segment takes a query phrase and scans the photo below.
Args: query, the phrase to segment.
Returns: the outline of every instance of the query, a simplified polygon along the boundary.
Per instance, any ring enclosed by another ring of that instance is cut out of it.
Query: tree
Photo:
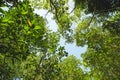
[[[86,25],[85,21],[86,21],[90,18],[84,20],[78,24],[78,26],[76,30],[76,41],[78,46],[88,45],[88,47],[87,52],[82,55],[85,66],[90,67],[90,77],[91,75],[94,79],[105,80],[112,80],[114,79],[119,80],[120,77],[118,76],[120,75],[119,70],[120,67],[118,66],[120,65],[119,62],[119,50],[120,48],[118,44],[119,44],[120,37],[118,36],[119,34],[119,30],[120,26],[118,22],[119,21],[118,19],[120,14],[119,13],[115,13],[111,16],[109,16],[108,20],[102,22],[101,21],[102,25],[98,24],[94,25],[96,24],[90,23],[92,24],[88,27],[86,27]],[[93,21],[94,23],[94,18]]]
[[[76,0],[72,1],[75,3],[73,10],[70,10],[70,6],[68,4],[69,0],[43,0],[39,1],[35,0],[29,0],[31,1],[25,0],[21,1],[17,0],[1,0],[0,3],[0,41],[0,79],[8,80],[7,79],[11,80],[15,78],[21,77],[26,80],[31,80],[29,79],[36,80],[40,79],[43,80],[55,80],[59,78],[66,79],[66,76],[68,77],[67,79],[78,79],[93,80],[91,79],[100,80],[120,80],[120,69],[119,65],[120,59],[119,60],[120,52],[120,39],[119,35],[120,27],[120,15],[119,11],[120,7],[120,0]],[[67,42],[76,42],[77,46],[82,46],[87,45],[88,47],[86,52],[82,56],[83,60],[81,65],[90,69],[84,74],[81,68],[78,66],[79,62],[75,57],[69,57],[63,60],[64,57],[67,56],[67,53],[63,47],[59,45],[59,41],[61,37],[65,37]],[[54,32],[50,31],[47,27],[45,18],[34,13],[34,8],[46,9],[50,13],[54,14],[53,18],[56,22],[58,26],[58,31]],[[72,27],[73,23],[78,24],[74,31]],[[6,12],[5,9],[2,9],[3,6],[9,9]],[[71,60],[75,64],[73,65],[71,64]],[[70,66],[70,70],[66,68]],[[77,73],[79,75],[73,75]],[[29,72],[34,71],[31,73]]]
[[[120,60],[119,59],[119,48],[120,48],[118,44],[120,39],[118,35],[119,35],[119,20],[120,16],[119,15],[119,11],[120,5],[117,5],[120,3],[119,0],[118,1],[108,0],[81,0],[75,0],[75,8],[71,11],[72,12],[67,14],[69,14],[69,17],[67,21],[70,21],[70,23],[75,22],[75,21],[79,24],[78,25],[76,29],[75,35],[74,37],[77,43],[75,43],[79,46],[81,46],[88,45],[88,49],[86,53],[83,54],[83,64],[84,62],[85,66],[90,67],[90,71],[89,73],[91,77],[95,79],[106,80],[111,80],[115,79],[119,80],[119,64]],[[51,6],[46,8],[49,10],[53,13],[56,18],[54,19],[58,20],[60,16],[59,16],[55,14],[59,13],[58,6],[55,6],[55,4],[59,3],[59,5],[62,4],[58,1],[56,0],[52,2],[47,3],[49,4],[44,6],[49,6],[50,3],[51,5],[55,7],[53,9]],[[81,12],[83,12],[87,14],[92,13],[92,15],[82,19],[82,21],[80,21],[78,19],[80,16]],[[70,27],[66,29],[61,30],[65,33],[66,31],[70,29]],[[74,11],[73,16],[70,15]],[[61,2],[63,1],[65,0],[61,0]],[[62,26],[63,28],[65,27],[63,26]],[[64,7],[63,5],[62,7]],[[62,9],[61,7],[60,9]],[[67,10],[66,12],[68,12]],[[62,14],[64,14],[63,12]],[[67,5],[67,2],[66,3]],[[59,25],[59,22],[58,23]],[[97,73],[99,74],[96,74]]]
[[[60,70],[60,75],[59,77],[58,75],[59,79],[64,80],[75,80],[73,79],[78,80],[83,80],[84,78],[84,73],[82,69],[81,70],[81,65],[80,60],[75,57],[76,56],[70,55],[72,56],[69,56],[61,62],[58,64],[60,68],[61,72]]]
[[[63,57],[67,55],[67,53],[62,46],[60,48],[59,43],[59,38],[60,40],[59,34],[58,34],[55,32],[51,32],[46,26],[46,22],[44,18],[38,15],[33,13],[33,8],[29,5],[29,1],[28,0],[22,1],[24,2],[19,1],[16,3],[15,3],[12,1],[5,1],[4,3],[8,2],[9,4],[10,5],[7,4],[4,6],[8,8],[8,11],[5,11],[5,10],[1,8],[0,25],[0,55],[1,59],[0,68],[0,79],[5,80],[9,79],[10,80],[14,79],[12,78],[17,78],[21,77],[26,80],[33,79],[33,80],[40,79],[44,79],[44,80],[48,79],[48,76],[52,76],[58,69],[53,66],[57,64],[62,58]],[[39,58],[37,55],[38,51],[39,53]],[[53,74],[48,74],[51,72]],[[43,77],[43,74],[47,74],[45,75]],[[33,71],[31,74],[30,71]],[[54,77],[51,77],[51,78],[52,79]],[[26,73],[27,70],[27,75]],[[51,61],[52,59],[52,63]],[[34,65],[33,63],[34,61]]]

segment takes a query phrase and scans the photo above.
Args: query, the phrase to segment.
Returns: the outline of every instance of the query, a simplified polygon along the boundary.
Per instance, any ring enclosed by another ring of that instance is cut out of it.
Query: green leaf
[[[26,30],[30,29],[29,28],[28,25],[25,25],[24,28]]]
[[[24,14],[28,14],[28,11],[22,10],[21,14],[26,15]]]
[[[0,8],[0,12],[2,13],[6,13],[5,12],[4,10]]]
[[[3,21],[1,22],[7,22],[11,19],[7,18],[5,18],[1,20]]]
[[[28,31],[27,33],[28,35],[31,34],[31,31]]]
[[[35,26],[34,30],[35,28],[35,30],[40,29],[42,28],[39,26]]]

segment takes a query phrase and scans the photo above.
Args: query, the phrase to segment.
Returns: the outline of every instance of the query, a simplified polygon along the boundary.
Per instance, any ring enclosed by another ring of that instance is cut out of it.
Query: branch
[[[71,10],[70,15],[76,8],[76,6]]]
[[[39,61],[38,65],[37,65],[35,70],[35,74],[32,80],[36,80],[36,77],[38,73],[41,62],[42,64],[42,59],[43,61],[46,56],[46,52],[44,53],[43,54],[43,55]]]
[[[44,17],[46,18],[46,17],[50,11],[47,11],[47,12]]]
[[[93,18],[94,18],[95,10],[94,11],[92,14],[92,16],[88,24],[87,25],[88,28],[92,22]]]
[[[58,13],[57,8],[53,2],[54,1],[50,0],[51,9],[52,7],[53,6],[55,10],[55,15],[58,22],[60,22],[57,14]]]
[[[110,9],[97,11],[96,9],[95,14],[108,12],[111,11],[118,10],[119,12],[120,8],[119,7],[115,7]]]

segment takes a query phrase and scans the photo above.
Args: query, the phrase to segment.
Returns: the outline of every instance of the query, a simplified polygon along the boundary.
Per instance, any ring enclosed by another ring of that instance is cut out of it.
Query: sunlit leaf
[[[41,29],[41,26],[35,26],[34,30],[35,28],[35,30],[40,29]]]

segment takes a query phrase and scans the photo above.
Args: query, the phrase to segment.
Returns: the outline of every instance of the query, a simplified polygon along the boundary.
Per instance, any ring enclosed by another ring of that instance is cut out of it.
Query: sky
[[[62,38],[60,39],[60,44],[61,46],[65,46],[65,50],[69,53],[69,55],[73,55],[76,56],[77,58],[81,58],[81,56],[80,56],[82,53],[84,53],[86,50],[87,49],[87,46],[84,46],[84,47],[78,47],[78,46],[77,47],[75,42],[74,43],[67,43],[65,42],[65,39]],[[53,31],[57,31],[57,24],[56,24],[55,20],[52,19],[52,17],[53,15],[49,13],[46,15],[47,12],[46,10],[40,9],[39,11],[38,9],[35,9],[35,11],[34,12],[40,15],[40,16],[46,17],[48,22],[47,24],[47,26],[49,26],[49,29]],[[75,24],[71,26],[76,26]],[[46,16],[45,16],[46,15]]]
[[[66,51],[70,54],[68,55],[73,55],[77,57],[77,58],[81,58],[81,56],[80,55],[86,51],[87,47],[87,45],[83,47],[78,46],[80,47],[76,46],[76,45],[75,41],[74,43],[67,43],[66,44],[65,39],[61,38],[60,40],[60,44],[61,46],[65,46]],[[53,15],[49,13],[46,15],[47,11],[42,9],[38,10],[39,9],[35,9],[35,11],[33,11],[41,16],[46,17],[48,22],[47,25],[48,27],[49,25],[49,29],[53,31],[57,31],[57,27],[58,27],[55,21],[55,20],[52,19]],[[71,12],[74,7],[74,2],[73,4],[72,0],[69,0],[68,4],[69,6],[69,12]],[[76,27],[76,24],[73,24],[72,27]]]

